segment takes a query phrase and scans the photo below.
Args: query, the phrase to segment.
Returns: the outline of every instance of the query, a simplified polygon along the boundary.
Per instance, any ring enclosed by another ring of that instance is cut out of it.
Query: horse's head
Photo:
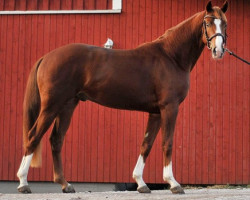
[[[225,14],[227,10],[228,6],[228,2],[226,0],[225,2],[221,8],[217,7],[212,7],[212,5],[211,1],[209,1],[206,7],[206,12],[203,23],[203,33],[204,31],[203,41],[212,52],[212,56],[214,59],[218,59],[223,57],[224,53],[224,47],[226,44],[226,40],[227,34],[226,36],[227,20]]]

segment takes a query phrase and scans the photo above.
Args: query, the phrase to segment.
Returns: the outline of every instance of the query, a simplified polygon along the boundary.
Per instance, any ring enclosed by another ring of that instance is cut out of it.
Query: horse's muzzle
[[[215,47],[213,48],[212,49],[212,57],[215,59],[221,59],[223,56],[225,51],[224,48],[219,49]]]

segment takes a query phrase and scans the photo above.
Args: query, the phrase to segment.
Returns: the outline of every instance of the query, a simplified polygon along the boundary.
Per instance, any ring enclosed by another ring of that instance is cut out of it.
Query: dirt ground
[[[182,200],[189,199],[187,200],[194,199],[205,200],[209,199],[226,200],[250,200],[250,188],[226,189],[214,189],[205,188],[201,189],[185,189],[186,194],[182,195],[176,195],[172,194],[169,190],[155,190],[150,194],[140,194],[135,191],[129,191],[117,192],[113,191],[105,192],[83,192],[71,194],[55,193],[45,193],[41,194],[37,193],[31,194],[0,194],[0,200],[60,200],[118,200],[165,200],[163,199],[170,200],[176,200],[180,199]]]

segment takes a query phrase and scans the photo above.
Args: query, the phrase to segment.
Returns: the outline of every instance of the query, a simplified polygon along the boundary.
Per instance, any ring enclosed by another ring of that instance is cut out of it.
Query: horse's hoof
[[[62,188],[63,193],[75,193],[75,191],[72,185],[70,184],[68,184],[67,187],[66,186],[63,190]]]
[[[185,194],[185,193],[181,186],[177,186],[173,188],[170,188],[171,192],[174,194]]]
[[[151,193],[151,190],[147,187],[149,186],[145,185],[139,188],[137,188],[137,191],[140,193]]]
[[[26,194],[31,193],[31,190],[29,186],[27,185],[24,186],[20,187],[19,186],[18,191],[21,193]]]

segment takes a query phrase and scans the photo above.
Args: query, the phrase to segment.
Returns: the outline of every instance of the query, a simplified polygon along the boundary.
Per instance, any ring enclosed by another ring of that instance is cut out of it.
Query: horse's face
[[[209,1],[206,7],[206,14],[204,18],[203,27],[204,36],[203,39],[204,43],[207,44],[208,48],[211,49],[213,59],[217,59],[222,58],[224,54],[224,47],[226,43],[226,37],[227,20],[225,14],[227,10],[228,6],[228,2],[226,1],[223,6],[222,8],[216,7],[212,7],[211,1]]]

